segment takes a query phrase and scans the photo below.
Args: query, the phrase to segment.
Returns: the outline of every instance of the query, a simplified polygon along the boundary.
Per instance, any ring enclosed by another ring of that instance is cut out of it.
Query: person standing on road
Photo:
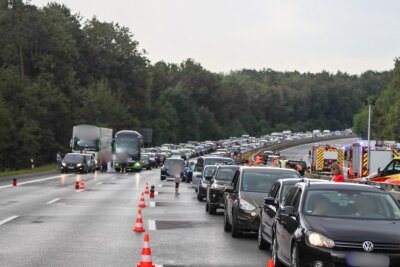
[[[60,171],[61,168],[62,156],[60,151],[58,151],[56,157],[57,171]]]
[[[334,182],[345,182],[344,177],[342,173],[342,171],[339,165],[336,162],[331,164],[331,170],[333,177],[331,181]]]

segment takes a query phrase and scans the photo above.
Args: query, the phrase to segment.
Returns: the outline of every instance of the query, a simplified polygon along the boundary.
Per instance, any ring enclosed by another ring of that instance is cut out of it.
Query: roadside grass
[[[42,172],[54,170],[56,170],[56,164],[46,164],[48,165],[44,165],[37,167],[36,166],[33,170],[32,168],[26,169],[22,169],[13,171],[7,170],[9,171],[0,172],[0,177],[9,177],[27,174],[30,174]]]

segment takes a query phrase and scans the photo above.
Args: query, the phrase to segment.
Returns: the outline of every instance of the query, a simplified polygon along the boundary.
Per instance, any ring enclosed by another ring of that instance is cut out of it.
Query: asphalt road
[[[205,212],[205,202],[199,202],[189,184],[181,183],[181,196],[175,197],[172,181],[161,182],[159,178],[159,169],[124,175],[115,173],[103,174],[99,173],[93,174],[46,175],[41,177],[24,178],[17,187],[10,187],[11,181],[3,180],[0,185],[0,266],[136,266],[140,260],[144,234],[131,232],[136,220],[140,193],[144,190],[146,182],[155,186],[158,193],[153,201],[146,196],[147,208],[143,209],[144,226],[149,234],[153,262],[158,265],[169,266],[266,266],[270,252],[258,250],[256,235],[250,234],[238,239],[233,239],[230,234],[223,231],[223,214],[212,216]],[[85,179],[86,190],[74,190],[74,183],[80,176]]]

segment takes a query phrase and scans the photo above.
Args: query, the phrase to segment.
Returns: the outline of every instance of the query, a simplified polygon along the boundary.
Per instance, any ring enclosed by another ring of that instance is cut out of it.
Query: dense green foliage
[[[223,74],[213,73],[204,69],[200,64],[189,59],[179,64],[158,63],[150,64],[145,52],[141,50],[128,29],[115,23],[102,22],[95,18],[85,20],[71,13],[67,7],[54,3],[41,8],[13,0],[8,8],[2,7],[0,19],[0,169],[28,166],[30,157],[41,163],[54,161],[56,150],[67,151],[73,125],[83,123],[112,127],[116,131],[122,129],[154,128],[154,144],[165,142],[178,142],[196,139],[216,139],[243,134],[260,135],[276,130],[344,129],[352,126],[353,115],[360,110],[367,95],[377,94],[388,81],[388,74],[369,71],[359,76],[339,72],[335,74],[324,72],[314,74],[310,73],[244,70]]]

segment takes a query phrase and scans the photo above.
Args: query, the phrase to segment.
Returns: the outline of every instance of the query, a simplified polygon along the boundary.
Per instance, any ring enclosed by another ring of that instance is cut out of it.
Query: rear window
[[[243,171],[242,186],[243,191],[253,192],[268,193],[273,185],[278,179],[285,178],[301,178],[297,172],[289,171],[285,171],[283,168],[282,171],[278,171],[267,169],[247,169]]]
[[[220,168],[216,174],[216,178],[217,180],[226,181],[232,181],[233,178],[236,172],[239,168]]]

